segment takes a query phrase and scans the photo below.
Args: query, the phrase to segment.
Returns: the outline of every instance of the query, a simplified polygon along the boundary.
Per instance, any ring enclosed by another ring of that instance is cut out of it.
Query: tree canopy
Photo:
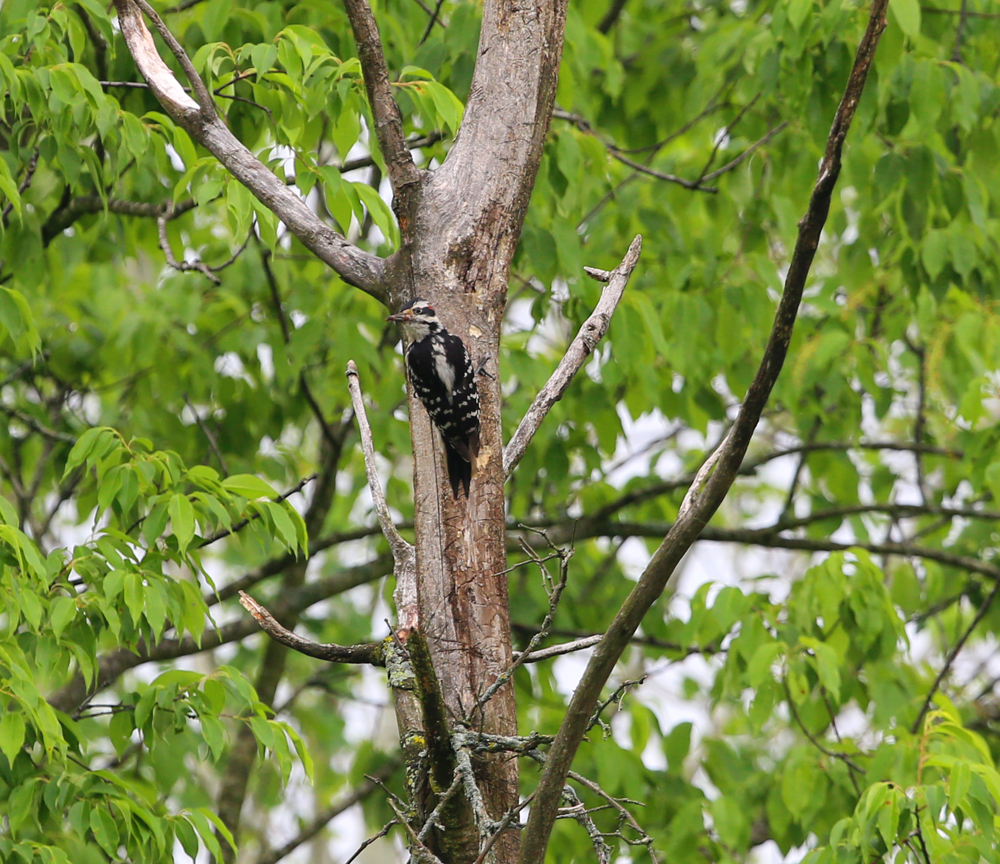
[[[376,522],[345,367],[356,362],[390,513],[405,537],[413,536],[414,488],[402,360],[380,291],[331,269],[156,99],[138,72],[114,9],[94,0],[0,5],[0,826],[0,859],[27,862],[165,861],[205,855],[248,862],[303,861],[304,844],[345,850],[329,821],[360,802],[368,835],[396,824],[363,854],[384,862],[403,855],[408,787],[381,656],[394,643],[392,557]],[[994,862],[1000,791],[997,682],[1000,486],[1000,58],[995,0],[894,0],[844,148],[843,163],[784,367],[731,492],[694,547],[710,578],[686,571],[652,607],[607,688],[576,758],[546,861],[744,861],[766,854],[830,861]],[[643,252],[603,339],[530,443],[504,491],[513,650],[545,631],[514,676],[519,742],[489,745],[519,754],[521,799],[531,795],[582,668],[569,658],[594,647],[677,516],[695,474],[731,427],[764,353],[795,240],[871,8],[851,0],[576,0],[568,6],[555,106],[512,266],[496,379],[506,442],[605,290],[583,267],[614,269],[638,233]],[[354,249],[388,259],[407,236],[398,216],[349,13],[336,2],[187,0],[153,5],[204,81],[226,128]],[[455,146],[478,57],[482,5],[454,0],[387,0],[372,5],[406,145],[419,168],[438,169]],[[364,665],[328,665],[268,640],[237,600],[241,590],[311,641],[364,648]]]

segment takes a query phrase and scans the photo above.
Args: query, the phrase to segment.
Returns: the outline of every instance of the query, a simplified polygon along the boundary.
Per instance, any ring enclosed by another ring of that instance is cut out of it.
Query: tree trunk
[[[444,165],[395,201],[404,245],[388,262],[386,287],[395,308],[416,295],[432,302],[447,330],[464,338],[476,369],[481,402],[481,452],[468,499],[454,499],[447,481],[443,447],[422,406],[411,392],[409,402],[415,469],[414,476],[418,627],[428,646],[450,722],[496,735],[516,735],[517,723],[512,683],[502,687],[484,707],[474,712],[478,698],[512,663],[506,573],[503,449],[498,357],[509,270],[535,179],[553,105],[565,18],[564,0],[520,5],[508,0],[490,0],[485,4],[477,67],[459,136]],[[473,764],[489,817],[496,820],[518,803],[518,765],[508,754]],[[497,863],[517,860],[519,832],[509,829],[492,849]],[[441,851],[444,861],[475,861],[479,838],[472,835],[466,845]]]

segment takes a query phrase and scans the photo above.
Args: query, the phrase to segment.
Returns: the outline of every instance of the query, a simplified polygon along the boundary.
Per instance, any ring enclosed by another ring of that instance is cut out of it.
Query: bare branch
[[[799,226],[799,233],[765,353],[734,424],[720,446],[697,475],[683,503],[677,519],[607,631],[606,637],[597,645],[571,701],[544,768],[522,840],[520,864],[541,864],[544,858],[563,784],[605,682],[647,611],[660,596],[679,563],[725,497],[735,479],[752,436],[784,362],[805,284],[829,211],[832,195],[839,175],[844,142],[859,102],[881,33],[885,29],[888,0],[873,0],[869,20],[833,123],[808,209]]]
[[[200,272],[216,285],[220,285],[221,281],[206,264],[200,261],[190,262],[180,262],[175,258],[168,238],[166,225],[170,208],[166,213],[157,217],[157,221],[159,244],[168,266],[178,271],[183,272],[194,270]]]
[[[19,409],[0,404],[0,411],[10,417],[19,421],[32,430],[45,438],[55,441],[70,444],[75,444],[77,440],[75,436],[52,429],[46,426],[31,415]]]
[[[734,169],[751,155],[760,147],[766,144],[789,125],[789,121],[784,121],[774,127],[763,136],[744,150],[743,152],[726,164],[715,171],[709,173],[700,179],[699,184],[713,180],[726,173]]]
[[[384,262],[350,244],[326,225],[295,192],[289,189],[233,135],[219,117],[210,94],[183,49],[145,0],[115,0],[122,34],[139,70],[168,114],[214,155],[227,170],[280,219],[299,240],[346,281],[384,303],[386,295],[382,280]],[[150,18],[187,75],[197,102],[188,95],[158,54],[151,35],[141,17],[140,7]]]
[[[560,804],[564,801],[570,806],[553,814],[553,818],[571,818],[578,822],[586,831],[592,842],[599,864],[610,864],[611,857],[611,851],[604,841],[603,837],[590,818],[589,814],[584,805],[571,786],[565,785],[560,791]],[[545,765],[549,758],[539,751],[534,750],[526,754],[540,764]],[[537,790],[533,795],[537,798]]]
[[[394,559],[400,564],[414,558],[415,554],[413,546],[402,538],[395,526],[388,508],[378,475],[370,425],[368,421],[360,386],[359,376],[356,364],[351,359],[347,367],[348,385],[359,429],[364,456],[367,478],[377,517],[383,533],[390,546]]]
[[[594,781],[574,771],[568,773],[569,778],[583,786],[606,801],[614,809],[618,812],[622,820],[637,833],[639,838],[637,841],[624,838],[631,845],[645,845],[654,864],[658,864],[658,859],[653,846],[653,840],[639,824],[619,799],[614,798]]]
[[[911,727],[911,732],[916,735],[929,709],[934,696],[944,678],[950,670],[955,660],[974,630],[987,614],[1000,589],[1000,579],[980,607],[972,621],[949,653],[941,669],[935,679],[922,705],[917,717]]]
[[[502,835],[509,827],[511,823],[518,815],[524,807],[529,805],[533,799],[533,793],[516,805],[508,809],[504,816],[497,824],[487,843],[483,847],[473,864],[483,864],[495,844]]]
[[[861,792],[854,773],[866,774],[866,770],[852,760],[848,754],[831,750],[823,745],[808,729],[799,714],[786,678],[783,676],[782,683],[788,706],[794,720],[801,730],[815,747],[826,756],[840,760],[848,767],[851,780],[857,794]]]
[[[642,241],[641,236],[637,235],[619,266],[608,275],[607,284],[594,311],[581,327],[550,379],[538,394],[504,450],[504,474],[508,478],[525,453],[529,444],[553,405],[560,400],[577,372],[607,331],[613,314],[620,300],[639,257]],[[599,275],[603,277],[604,270]]]
[[[426,40],[430,34],[435,23],[445,26],[440,22],[439,17],[440,11],[443,4],[443,0],[437,0],[437,2],[424,31],[417,45],[422,45]]]
[[[122,215],[157,218],[165,214],[170,209],[168,221],[177,218],[193,209],[197,206],[193,198],[178,203],[168,202],[159,204],[111,198],[103,199],[97,194],[75,197],[63,207],[58,208],[50,214],[42,229],[43,245],[47,245],[57,236],[76,221],[82,215],[107,211]]]
[[[559,560],[560,580],[548,590],[549,598],[548,610],[541,627],[531,638],[528,645],[523,652],[519,652],[513,664],[495,680],[477,701],[471,713],[473,717],[513,676],[517,670],[531,657],[534,650],[547,636],[553,622],[557,608],[568,578],[568,565],[573,553],[573,549],[560,549],[549,541],[549,545],[554,551]],[[535,561],[546,575],[546,582],[551,582],[547,574],[547,570],[530,547],[524,544],[523,549]],[[544,536],[544,532],[537,532]]]
[[[392,95],[391,84],[376,23],[367,0],[345,0],[345,7],[355,38],[369,102],[375,123],[375,136],[383,155],[394,196],[399,197],[406,195],[407,187],[414,186],[420,182],[422,174],[414,162],[403,133],[402,117]]]
[[[418,839],[422,842],[426,839],[432,828],[437,827],[445,831],[445,826],[440,823],[439,820],[445,808],[450,800],[458,791],[462,786],[463,782],[463,778],[460,770],[456,770],[452,785],[441,795],[437,804],[422,827],[418,835]]]
[[[742,476],[752,476],[757,469],[770,462],[790,455],[829,451],[841,451],[848,452],[854,450],[915,452],[960,459],[964,452],[931,445],[889,441],[869,442],[827,442],[807,443],[774,450],[744,462],[737,473]],[[647,487],[629,492],[601,508],[595,515],[603,518],[611,515],[627,507],[691,485],[696,475],[691,474],[674,480],[658,482]]]
[[[601,641],[603,634],[596,634],[571,641],[552,646],[548,648],[534,651],[516,652],[515,656],[523,663],[534,663],[593,647]]]
[[[351,864],[363,853],[366,848],[379,839],[387,835],[391,828],[399,824],[398,818],[394,818],[387,823],[374,835],[366,839],[352,855],[347,860],[344,864]]]
[[[187,393],[183,393],[183,397],[197,424],[209,443],[210,448],[218,461],[221,469],[224,475],[229,475],[229,470],[226,461],[220,449],[216,438],[190,400]]]
[[[262,629],[278,642],[304,655],[331,662],[352,664],[385,665],[382,656],[382,643],[369,643],[351,646],[343,646],[330,643],[322,644],[297,635],[280,624],[261,604],[242,591],[239,594],[241,604],[257,621]]]
[[[49,703],[58,710],[71,714],[91,695],[110,685],[127,670],[151,661],[169,660],[210,650],[221,645],[241,640],[258,631],[258,625],[252,618],[245,616],[220,627],[206,630],[199,642],[190,635],[180,638],[163,638],[154,645],[148,645],[141,639],[134,650],[118,649],[98,656],[93,682],[89,685],[78,672],[70,682],[52,694],[48,699]],[[382,556],[367,563],[337,571],[283,594],[272,605],[273,614],[283,616],[298,613],[323,600],[362,584],[370,583],[384,576],[389,566],[388,556]]]

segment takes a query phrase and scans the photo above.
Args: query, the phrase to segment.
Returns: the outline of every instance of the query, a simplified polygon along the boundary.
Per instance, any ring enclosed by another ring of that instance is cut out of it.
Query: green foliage
[[[140,87],[106,3],[8,0],[0,6],[0,696],[0,859],[16,861],[157,861],[222,853],[214,789],[234,762],[243,730],[267,753],[249,787],[257,818],[238,837],[250,858],[297,819],[284,808],[286,782],[317,811],[387,759],[367,707],[371,681],[296,655],[268,666],[227,586],[244,577],[266,604],[287,603],[311,638],[344,644],[369,640],[381,626],[390,589],[362,587],[384,574],[364,502],[364,465],[352,439],[344,366],[358,362],[393,509],[405,521],[413,515],[402,372],[381,308],[322,267]],[[669,862],[746,861],[762,843],[819,862],[993,861],[998,800],[995,675],[987,655],[1000,630],[1000,610],[992,607],[1000,484],[997,305],[1000,276],[1000,88],[993,0],[926,7],[914,0],[892,0],[887,28],[845,149],[845,163],[786,365],[742,477],[710,529],[743,550],[735,567],[716,544],[704,579],[694,566],[648,618],[614,685],[650,674],[607,708],[574,766],[627,805]],[[614,267],[636,232],[645,235],[643,257],[603,344],[553,411],[508,486],[510,521],[540,523],[576,551],[550,642],[603,631],[680,505],[687,482],[730,421],[763,351],[788,258],[868,9],[852,0],[751,0],[737,3],[629,0],[610,22],[608,0],[571,3],[555,116],[510,281],[510,323],[500,351],[504,430],[509,435],[601,293],[582,266]],[[231,131],[350,240],[383,256],[399,246],[399,229],[380,192],[383,167],[346,15],[337,3],[207,1],[162,13],[206,80]],[[428,13],[411,0],[374,4],[397,102],[422,166],[440,165],[458,131],[477,53],[479,5],[446,0],[427,38]],[[572,659],[534,664],[516,675],[522,731],[554,732],[565,712]],[[549,604],[536,571],[520,566],[510,573],[511,616],[522,648]],[[591,860],[591,841],[574,821],[559,821],[549,860]],[[637,832],[604,809],[592,815],[618,853],[640,860]],[[166,267],[157,216],[175,258],[220,266],[220,284]],[[935,680],[947,656],[968,632],[962,653],[980,659]],[[709,188],[696,191],[634,170],[615,156]],[[364,805],[374,831],[393,815],[376,795]],[[789,548],[808,558],[750,556],[750,546]],[[317,469],[322,476],[286,502],[278,497]],[[608,802],[580,787],[588,808]],[[537,773],[524,765],[526,794]]]

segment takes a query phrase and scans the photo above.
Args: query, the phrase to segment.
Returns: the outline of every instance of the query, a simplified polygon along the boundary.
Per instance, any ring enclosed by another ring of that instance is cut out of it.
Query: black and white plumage
[[[444,440],[450,484],[456,499],[461,486],[468,498],[473,465],[479,453],[480,421],[480,404],[474,369],[465,345],[459,337],[448,332],[441,324],[433,308],[427,301],[418,298],[409,302],[397,313],[386,318],[400,324],[409,343],[405,349],[406,364],[413,388]]]

